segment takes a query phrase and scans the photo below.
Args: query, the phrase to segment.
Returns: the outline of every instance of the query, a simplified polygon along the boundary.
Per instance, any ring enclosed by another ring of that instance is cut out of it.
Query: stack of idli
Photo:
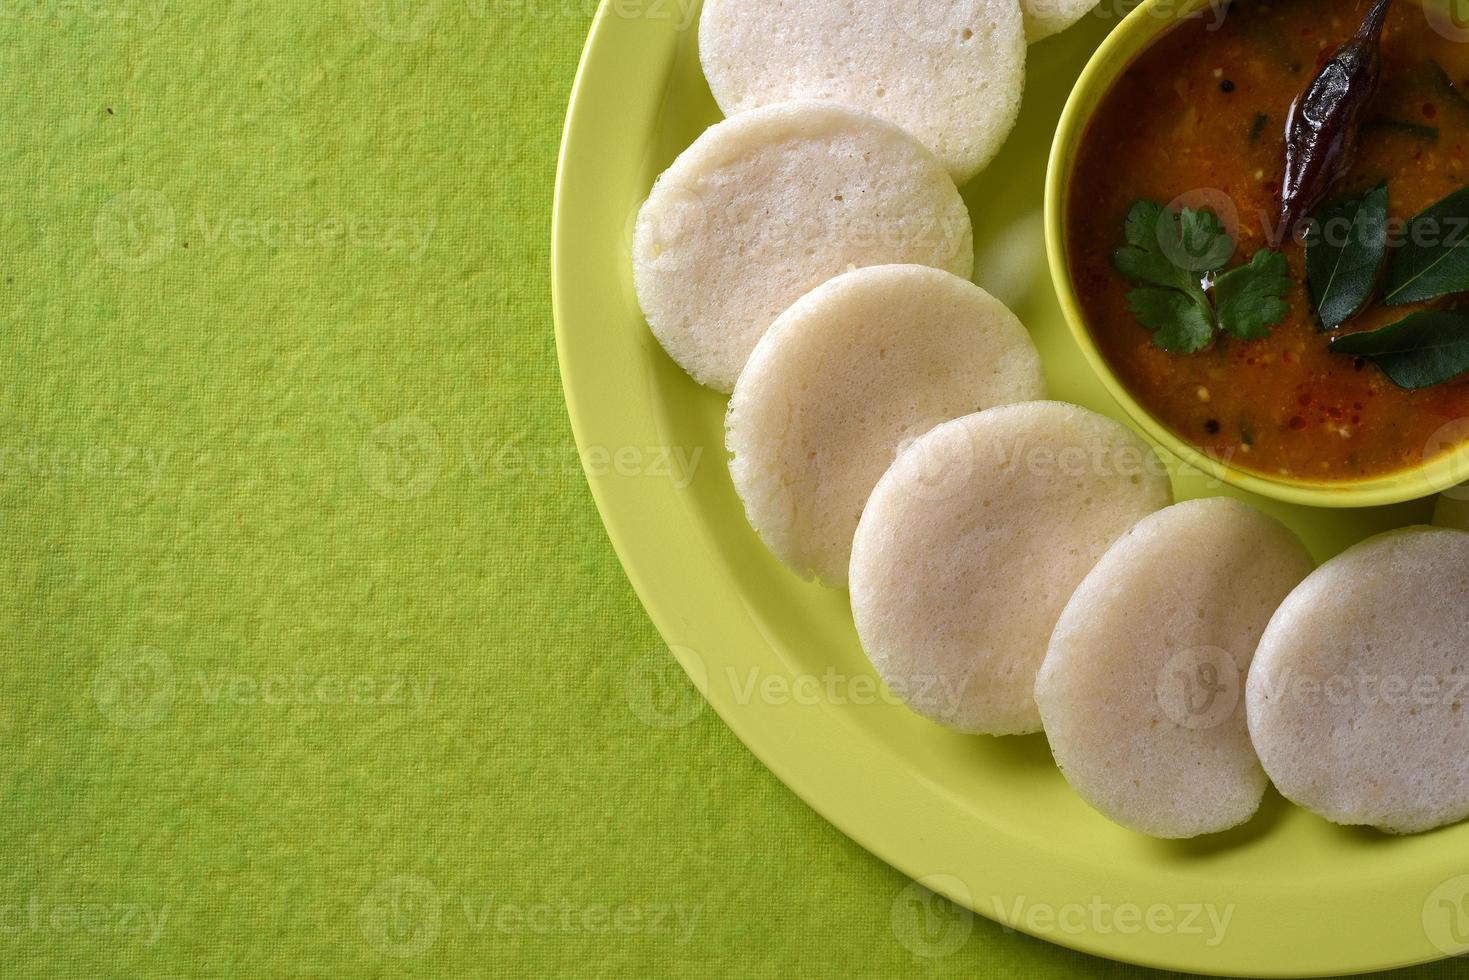
[[[808,292],[849,269],[892,264],[924,264],[968,279],[973,271],[972,229],[957,187],[986,167],[1004,143],[1018,117],[1024,85],[1026,43],[1063,28],[1081,17],[1095,0],[956,0],[940,4],[911,0],[707,0],[700,15],[699,56],[714,97],[729,118],[707,130],[659,177],[636,218],[632,254],[636,293],[653,333],[669,356],[701,384],[729,393],[758,341],[783,312]]]
[[[1282,523],[1232,498],[1174,501],[1163,461],[1127,427],[1079,406],[1047,400],[1040,358],[1023,323],[997,299],[971,282],[974,244],[968,212],[956,189],[994,159],[1019,114],[1027,44],[1076,22],[1094,0],[705,0],[698,41],[711,91],[729,118],[705,131],[657,180],[637,217],[632,255],[636,291],[652,332],[669,356],[698,382],[731,395],[725,423],[732,481],[753,529],[776,557],[801,576],[848,589],[856,633],[877,674],[917,713],[959,732],[1007,735],[1044,731],[1063,775],[1088,804],[1118,824],[1158,838],[1184,838],[1233,828],[1253,816],[1271,780],[1287,798],[1331,821],[1412,833],[1469,817],[1469,532],[1421,527],[1372,538],[1319,567]],[[1437,523],[1469,529],[1469,491],[1442,500]]]
[[[976,285],[951,273],[918,265],[884,265],[855,270],[832,279],[794,303],[760,340],[736,383],[726,419],[731,476],[754,529],[778,558],[800,573],[834,586],[845,586],[853,538],[868,496],[899,450],[943,421],[999,405],[1042,398],[1045,389],[1040,358],[1023,325],[1005,306]]]
[[[928,698],[910,706],[938,722],[963,731],[1002,735],[1038,731],[1042,723],[1033,694],[1036,674],[1061,611],[1079,583],[1107,548],[1138,521],[1170,501],[1169,482],[1159,469],[1148,466],[1149,450],[1130,430],[1115,421],[1071,404],[1039,401],[990,409],[940,425],[907,448],[880,480],[860,519],[852,550],[850,588],[854,619],[861,642],[879,675],[892,689]]]

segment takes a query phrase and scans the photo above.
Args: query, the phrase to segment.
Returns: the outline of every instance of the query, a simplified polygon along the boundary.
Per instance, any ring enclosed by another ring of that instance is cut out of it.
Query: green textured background
[[[624,580],[582,480],[560,396],[549,307],[548,244],[555,150],[592,0],[347,0],[190,4],[175,0],[3,0],[0,4],[0,179],[5,190],[0,458],[4,663],[0,679],[0,976],[925,975],[1084,978],[1147,973],[1080,956],[915,898],[905,879],[831,829],[761,767],[690,691]],[[1401,974],[1427,979],[1463,975],[1463,961]]]

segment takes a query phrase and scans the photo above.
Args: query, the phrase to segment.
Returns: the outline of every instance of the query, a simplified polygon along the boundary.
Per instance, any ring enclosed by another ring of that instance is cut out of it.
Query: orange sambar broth
[[[1238,211],[1236,264],[1266,245],[1267,230],[1276,226],[1283,166],[1285,117],[1292,101],[1367,12],[1368,0],[1238,0],[1221,21],[1210,13],[1178,24],[1141,52],[1109,91],[1089,125],[1070,179],[1067,242],[1073,281],[1088,328],[1117,375],[1143,406],[1187,442],[1242,469],[1312,481],[1345,481],[1399,471],[1443,450],[1441,430],[1449,421],[1469,417],[1469,381],[1462,379],[1419,392],[1399,389],[1372,364],[1328,351],[1327,335],[1318,331],[1304,283],[1304,250],[1293,241],[1284,247],[1291,268],[1290,315],[1265,339],[1248,342],[1221,338],[1212,349],[1190,355],[1162,352],[1127,307],[1126,293],[1135,286],[1112,268],[1111,255],[1121,245],[1124,216],[1138,198],[1222,209],[1219,191]],[[1469,105],[1429,73],[1435,61],[1462,93],[1469,78],[1469,43],[1451,41],[1432,30],[1416,5],[1395,3],[1384,33],[1382,84],[1367,116],[1354,166],[1333,197],[1388,181],[1391,217],[1402,220],[1465,185],[1469,140]],[[1375,302],[1342,330],[1372,329],[1396,321],[1419,306],[1382,307]]]

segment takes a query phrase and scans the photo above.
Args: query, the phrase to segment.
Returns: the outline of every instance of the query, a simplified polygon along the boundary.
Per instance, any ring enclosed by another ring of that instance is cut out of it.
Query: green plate
[[[587,45],[570,105],[558,177],[552,254],[557,343],[569,412],[595,499],[631,582],[684,669],[733,731],[807,803],[867,849],[936,891],[1019,930],[1077,949],[1139,964],[1215,974],[1276,976],[1347,973],[1419,963],[1469,949],[1469,824],[1404,839],[1334,826],[1269,794],[1257,819],[1235,831],[1189,842],[1155,841],[1115,826],[1088,808],[1064,783],[1041,735],[996,740],[947,732],[900,707],[878,686],[856,640],[845,593],[802,582],[775,561],[748,527],[724,466],[723,397],[696,385],[663,354],[640,314],[631,279],[629,247],[634,214],[655,178],[704,128],[721,118],[700,73],[690,1],[613,3],[601,8]],[[977,281],[1012,307],[1031,330],[1045,360],[1052,394],[1125,420],[1078,349],[1062,317],[1047,271],[1042,212],[1044,173],[1055,125],[1072,82],[1114,21],[1097,16],[1031,49],[1024,112],[1002,155],[963,191],[975,220]],[[1428,502],[1371,510],[1313,510],[1247,497],[1298,530],[1320,560],[1377,531],[1428,519]],[[1182,471],[1175,481],[1179,498],[1234,492],[1196,472]]]

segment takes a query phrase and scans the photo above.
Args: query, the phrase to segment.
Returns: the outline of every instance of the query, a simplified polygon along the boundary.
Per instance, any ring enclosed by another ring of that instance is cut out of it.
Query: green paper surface
[[[1147,974],[1052,947],[934,901],[820,820],[756,762],[691,691],[629,590],[591,504],[561,401],[549,310],[548,239],[555,152],[591,0],[330,0],[326,3],[24,0],[0,8],[3,285],[0,516],[6,589],[0,595],[0,975],[8,977],[938,975],[1031,978]],[[1462,975],[1462,961],[1401,973],[1424,980]]]

